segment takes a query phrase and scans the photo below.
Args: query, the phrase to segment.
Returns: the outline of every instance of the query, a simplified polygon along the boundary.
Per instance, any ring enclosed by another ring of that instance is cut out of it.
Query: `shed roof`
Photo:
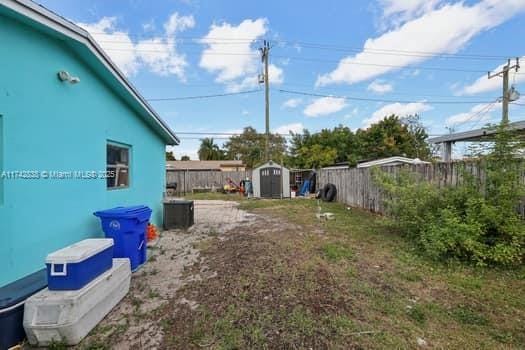
[[[270,160],[256,167],[255,170],[257,170],[261,168],[270,167],[279,167],[284,169],[288,169],[282,166],[282,165],[275,162],[271,160]]]
[[[81,59],[88,64],[108,82],[111,88],[135,109],[144,119],[163,139],[168,145],[178,145],[180,142],[176,135],[154,110],[96,42],[87,31],[46,8],[29,0],[0,0],[0,14],[12,17],[45,33],[63,40],[72,50],[76,51]]]

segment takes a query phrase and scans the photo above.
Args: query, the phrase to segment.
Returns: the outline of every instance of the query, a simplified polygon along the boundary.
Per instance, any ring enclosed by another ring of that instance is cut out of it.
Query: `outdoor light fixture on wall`
[[[80,81],[79,77],[71,76],[69,72],[65,71],[59,71],[57,74],[58,77],[60,81],[64,82],[66,81],[70,83],[71,84],[76,84],[80,82]]]

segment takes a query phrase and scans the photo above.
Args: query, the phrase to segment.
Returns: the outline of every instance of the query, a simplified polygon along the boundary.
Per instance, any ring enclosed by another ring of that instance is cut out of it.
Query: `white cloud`
[[[201,39],[201,42],[207,45],[202,54],[200,61],[200,66],[209,71],[218,74],[216,80],[219,82],[225,82],[240,78],[257,72],[257,64],[260,60],[258,51],[252,47],[252,42],[263,35],[267,32],[267,20],[263,18],[255,20],[246,19],[237,26],[234,26],[226,22],[219,25],[213,24],[205,37]],[[237,54],[229,56],[220,54],[226,52],[234,52]]]
[[[445,122],[446,126],[454,126],[468,122],[483,121],[487,121],[492,119],[493,115],[491,113],[495,110],[501,110],[501,104],[492,104],[494,105],[486,104],[479,104],[472,107],[468,112],[459,113],[448,117]]]
[[[380,3],[383,7],[383,20],[387,21],[392,25],[396,26],[408,20],[421,16],[421,15],[434,9],[439,2],[439,0],[380,0]]]
[[[164,26],[167,36],[170,37],[174,36],[177,32],[181,32],[194,27],[195,25],[195,21],[193,16],[181,16],[176,12],[171,15],[169,19]]]
[[[282,134],[289,134],[290,132],[297,133],[302,133],[304,128],[303,124],[301,123],[293,123],[284,125],[278,127],[273,130],[273,133]]]
[[[290,108],[292,109],[297,107],[302,103],[302,99],[300,98],[293,98],[289,99],[284,102],[281,107],[282,109],[286,108]]]
[[[116,17],[104,17],[97,22],[92,24],[84,23],[76,23],[81,27],[88,31],[95,40],[107,53],[123,73],[127,75],[132,75],[136,73],[140,67],[140,63],[137,58],[137,54],[135,50],[135,45],[131,39],[127,32],[120,31],[115,29]]]
[[[155,22],[153,19],[150,20],[142,24],[142,28],[145,32],[149,32],[155,30],[156,27]]]
[[[387,32],[376,38],[371,38],[366,41],[362,52],[342,59],[334,70],[318,77],[316,85],[320,86],[338,83],[352,84],[371,79],[399,68],[393,67],[366,65],[359,65],[359,63],[372,64],[385,64],[404,67],[414,65],[429,59],[429,55],[403,55],[401,51],[424,52],[455,53],[465,46],[473,37],[482,32],[497,26],[512,16],[525,9],[525,2],[521,0],[484,0],[474,5],[470,6],[464,2],[445,5],[428,12],[415,19],[408,21],[398,28]],[[378,50],[390,50],[400,53],[388,56],[377,54]]]
[[[241,113],[243,116],[246,116],[250,114],[248,110],[242,110]]]
[[[195,22],[193,16],[181,16],[175,12],[170,17],[164,26],[166,31],[165,36],[152,38],[135,42],[131,38],[127,32],[116,29],[116,17],[105,17],[95,23],[79,23],[77,24],[89,32],[95,40],[107,53],[123,73],[129,76],[136,74],[140,68],[146,68],[159,75],[174,75],[182,80],[186,79],[184,75],[187,62],[184,55],[179,53],[176,46],[176,34],[194,26]],[[148,28],[155,25],[152,23],[148,23]]]
[[[258,86],[258,75],[260,67],[260,55],[256,47],[254,47],[253,42],[267,33],[267,19],[260,18],[255,20],[247,19],[243,21],[237,26],[226,23],[212,25],[207,35],[199,41],[207,46],[202,53],[199,64],[204,69],[217,75],[215,81],[226,84],[228,91],[233,92],[251,88]],[[281,84],[283,81],[283,70],[275,65],[270,63],[269,68],[269,80],[271,84]],[[225,52],[234,52],[236,55],[224,55]]]
[[[374,80],[373,82],[368,85],[367,90],[374,92],[378,94],[382,94],[393,91],[393,85],[379,80]]]
[[[315,100],[306,107],[303,112],[306,116],[313,117],[328,115],[334,113],[338,112],[347,106],[344,98],[330,97],[322,97]]]
[[[386,105],[375,111],[370,117],[363,120],[363,125],[366,127],[378,122],[387,117],[393,114],[402,117],[413,115],[432,109],[432,107],[424,102],[398,103],[398,102]]]
[[[358,115],[359,111],[360,110],[356,107],[354,107],[351,112],[345,115],[344,114],[344,119],[350,119]]]
[[[481,75],[477,80],[470,84],[464,87],[459,91],[459,95],[471,95],[497,90],[501,90],[502,86],[502,82],[500,78],[495,77],[491,79],[488,79],[487,75]],[[516,83],[525,82],[525,75],[521,74],[517,74],[515,78]],[[500,72],[506,63],[494,68],[493,72]],[[525,61],[525,55],[520,58],[521,63]],[[510,74],[511,78],[515,71],[513,70]],[[511,61],[511,66],[516,62]]]

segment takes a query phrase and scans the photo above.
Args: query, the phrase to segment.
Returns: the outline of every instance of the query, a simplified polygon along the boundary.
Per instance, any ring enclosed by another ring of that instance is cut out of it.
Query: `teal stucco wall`
[[[98,219],[91,214],[95,211],[121,205],[145,204],[153,209],[153,223],[160,225],[162,218],[161,204],[165,181],[165,142],[148,126],[134,109],[115,93],[103,77],[110,72],[95,71],[89,63],[93,57],[79,55],[61,39],[43,33],[27,25],[4,16],[0,12],[0,41],[3,49],[0,59],[0,170],[7,171],[25,170],[42,171],[104,171],[106,166],[106,144],[110,141],[126,144],[131,147],[130,188],[107,191],[105,179],[0,179],[0,261],[0,287],[43,268],[46,254],[83,239],[103,236]],[[56,74],[65,69],[82,81],[74,85],[58,81]]]

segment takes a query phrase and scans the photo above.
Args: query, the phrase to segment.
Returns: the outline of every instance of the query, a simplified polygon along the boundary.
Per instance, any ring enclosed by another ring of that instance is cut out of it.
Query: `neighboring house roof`
[[[392,157],[381,159],[360,163],[357,166],[357,168],[366,168],[374,166],[387,166],[403,164],[430,164],[430,162],[424,161],[417,158],[413,159],[399,156]]]
[[[232,160],[210,161],[202,161],[190,160],[188,161],[168,161],[166,166],[168,170],[215,170],[219,171],[224,168],[244,168],[245,166],[241,160]]]
[[[62,40],[73,50],[77,52],[79,57],[106,80],[114,92],[119,95],[135,109],[144,119],[164,140],[168,145],[178,145],[180,141],[175,134],[141,95],[135,87],[127,80],[125,76],[90,35],[87,31],[40,5],[28,0],[0,0],[0,13],[15,18],[48,34]]]
[[[343,169],[347,169],[351,166],[349,166],[349,162],[340,162],[333,164],[329,166],[324,167],[321,169],[326,170],[332,170]]]
[[[449,134],[437,137],[427,139],[429,143],[437,144],[447,142],[464,142],[487,141],[493,141],[499,130],[495,127],[490,128],[483,128]],[[519,121],[508,124],[509,130],[513,130],[518,131],[522,133],[525,132],[525,121]]]

